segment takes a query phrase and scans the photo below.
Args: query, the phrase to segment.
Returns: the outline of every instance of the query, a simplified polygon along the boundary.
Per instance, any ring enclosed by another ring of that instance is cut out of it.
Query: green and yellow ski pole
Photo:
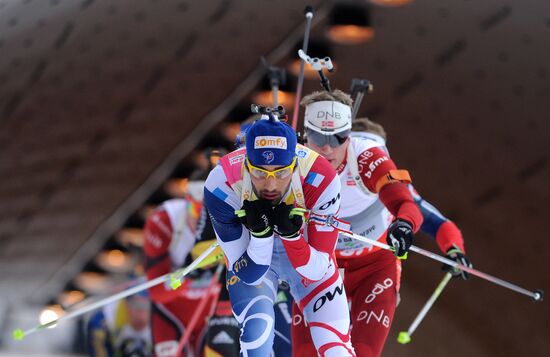
[[[212,264],[212,258],[206,259],[209,255],[218,245],[218,243],[214,243],[209,247],[190,264],[186,267],[164,275],[131,288],[125,290],[90,304],[77,309],[49,322],[42,324],[26,330],[19,329],[13,330],[13,338],[16,340],[23,340],[25,337],[49,327],[54,327],[59,323],[69,320],[106,305],[162,283],[169,282],[173,290],[177,289],[181,284],[182,279],[192,271],[206,265]],[[216,256],[219,259],[223,258],[223,253],[220,258]]]
[[[407,331],[400,332],[398,336],[397,341],[402,344],[406,344],[411,341],[411,337],[414,332],[427,313],[430,309],[445,287],[452,277],[452,273],[446,273],[444,277],[438,285],[435,290],[421,310],[414,320],[410,326]]]

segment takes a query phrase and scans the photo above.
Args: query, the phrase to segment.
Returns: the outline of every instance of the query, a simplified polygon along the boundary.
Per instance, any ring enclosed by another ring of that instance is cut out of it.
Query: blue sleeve
[[[441,225],[449,220],[436,208],[431,204],[422,198],[416,191],[412,185],[409,185],[409,189],[415,202],[418,206],[420,210],[423,217],[423,223],[419,230],[427,234],[435,240],[436,235]]]
[[[258,285],[261,279],[267,272],[270,266],[257,263],[250,257],[246,250],[244,253],[237,261],[233,266],[233,270],[237,276],[241,280],[245,283],[251,285]]]
[[[110,357],[114,356],[113,347],[111,341],[111,336],[106,324],[104,314],[102,310],[101,310],[92,315],[87,325],[87,344],[89,355],[93,357],[100,356],[108,356]]]
[[[229,194],[218,187],[210,191],[205,184],[204,195],[204,202],[210,215],[211,221],[218,238],[218,241],[228,260],[229,270],[234,271],[238,278],[247,284],[254,285],[263,277],[269,268],[269,264],[266,265],[261,262],[257,262],[258,258],[252,259],[248,251],[249,243],[252,244],[249,232],[245,229],[235,214],[235,208],[230,205],[227,201]]]
[[[237,240],[242,237],[243,229],[243,225],[238,220],[238,218],[235,214],[235,210],[227,203],[224,200],[227,194],[217,187],[212,193],[206,187],[204,190],[204,203],[210,215],[211,221],[215,231],[222,242],[229,242]]]

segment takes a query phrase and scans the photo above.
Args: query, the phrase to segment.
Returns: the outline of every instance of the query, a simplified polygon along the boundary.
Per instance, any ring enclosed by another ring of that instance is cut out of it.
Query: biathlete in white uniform
[[[466,266],[472,267],[472,264],[466,256],[465,243],[461,232],[454,222],[445,216],[433,205],[424,199],[410,183],[408,187],[414,200],[419,207],[423,217],[423,222],[419,230],[426,234],[434,240],[442,253],[448,258]],[[352,132],[350,136],[373,140],[379,143],[386,152],[388,152],[386,145],[387,136],[383,126],[366,118],[356,118],[352,124]],[[455,277],[460,277],[465,280],[468,279],[468,273],[459,269],[444,265],[443,270],[451,273]]]
[[[343,92],[338,90],[331,92],[316,92],[303,98],[302,103],[305,107],[305,131],[306,145],[326,158],[338,173],[342,188],[341,193],[342,199],[340,215],[342,220],[350,222],[352,231],[357,234],[386,243],[395,248],[395,253],[343,236],[338,239],[336,254],[339,267],[344,268],[344,281],[351,307],[353,345],[358,356],[366,357],[380,355],[389,331],[398,299],[401,265],[397,258],[405,255],[413,241],[413,233],[419,229],[422,223],[422,216],[407,187],[411,180],[407,170],[399,170],[379,143],[373,140],[351,137],[351,97]],[[313,350],[311,340],[307,333],[307,327],[298,311],[294,308],[292,332],[293,356],[310,356]]]
[[[270,115],[257,121],[246,132],[246,146],[223,157],[206,180],[204,199],[220,244],[226,256],[228,269],[227,282],[233,311],[241,327],[241,356],[269,356],[274,339],[274,303],[279,279],[287,282],[294,298],[307,319],[315,353],[324,356],[356,356],[350,341],[350,322],[345,291],[335,260],[334,253],[338,232],[330,225],[340,206],[340,180],[327,160],[311,150],[296,144],[296,133],[291,127]],[[304,213],[314,218],[305,222]]]
[[[351,98],[343,92],[337,91],[332,93],[318,92],[304,98],[303,103],[306,107],[305,121],[307,145],[324,155],[338,171],[342,185],[341,218],[351,222],[353,231],[373,239],[384,240],[397,248],[398,255],[407,250],[412,240],[411,231],[421,230],[433,237],[447,257],[467,266],[472,266],[465,255],[463,238],[456,225],[441,214],[437,209],[421,198],[411,185],[409,176],[406,172],[396,169],[385,146],[385,133],[381,127],[365,119],[355,119],[352,127],[350,114]],[[345,284],[351,304],[353,330],[352,339],[357,354],[361,356],[380,356],[390,328],[398,298],[401,264],[389,252],[342,237],[337,248],[338,264],[345,269]],[[307,356],[311,354],[312,346],[301,315],[297,311],[293,317],[293,350],[295,356]],[[467,274],[459,270],[452,270],[453,275],[467,278]],[[395,239],[403,239],[403,247]],[[410,202],[416,203],[416,209]]]

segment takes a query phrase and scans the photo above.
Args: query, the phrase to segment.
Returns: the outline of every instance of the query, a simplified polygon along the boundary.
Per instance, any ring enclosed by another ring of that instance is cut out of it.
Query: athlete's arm
[[[226,183],[226,179],[221,166],[216,166],[206,180],[204,192],[204,202],[209,213],[219,243],[228,261],[228,269],[234,272],[245,284],[257,285],[269,268],[273,249],[273,236],[262,238],[258,238],[251,236],[249,231],[244,227],[234,212],[240,208],[240,200],[232,189]]]
[[[414,232],[418,231],[422,223],[422,215],[419,209],[407,188],[407,184],[411,182],[407,172],[403,170],[397,170],[396,166],[386,152],[379,148],[375,147],[363,151],[358,157],[358,166],[360,175],[362,180],[365,185],[371,192],[378,193],[381,201],[395,217],[409,222],[412,226]]]
[[[169,249],[172,238],[173,229],[168,214],[165,210],[156,210],[147,220],[144,229],[144,239],[145,270],[148,281],[169,273],[172,271],[172,264]],[[159,303],[166,303],[175,299],[180,296],[183,290],[188,288],[190,281],[185,278],[181,285],[178,289],[174,290],[167,284],[160,284],[150,288],[149,291],[152,301]]]
[[[292,240],[283,239],[284,246],[291,263],[300,275],[311,281],[318,281],[325,275],[331,263],[331,258],[334,252],[338,234],[337,230],[330,226],[323,226],[315,224],[310,220],[304,230],[307,242],[303,234]],[[316,160],[304,181],[303,190],[305,198],[306,208],[310,209],[310,214],[315,214],[327,216],[337,214],[340,204],[340,181],[336,173],[327,160],[319,156]]]
[[[407,186],[415,202],[419,207],[423,217],[423,222],[420,228],[420,230],[433,238],[442,252],[447,252],[451,247],[455,246],[465,253],[463,237],[458,227],[450,220],[446,217],[435,207],[427,201],[422,198],[415,189],[411,183]]]

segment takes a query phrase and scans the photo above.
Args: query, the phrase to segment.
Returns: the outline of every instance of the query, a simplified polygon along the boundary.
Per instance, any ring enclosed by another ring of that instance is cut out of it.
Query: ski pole
[[[305,64],[302,59],[300,62],[300,72],[299,72],[294,109],[293,113],[292,124],[293,129],[296,130],[297,126],[299,110],[299,106],[301,98],[301,94],[303,85],[304,77]],[[306,24],[304,32],[304,37],[302,45],[302,50],[307,52],[308,45],[309,41],[309,37],[313,15],[313,8],[310,6],[306,6],[305,10]]]
[[[69,320],[101,307],[159,284],[170,281],[171,288],[175,289],[181,285],[181,280],[194,269],[198,268],[201,262],[217,247],[218,243],[214,243],[190,264],[186,267],[161,276],[154,279],[100,300],[89,305],[75,310],[49,322],[42,324],[26,330],[16,329],[13,332],[13,338],[16,340],[22,340],[27,336],[44,329],[48,327],[54,327],[59,323]]]
[[[398,336],[397,341],[401,344],[408,344],[411,340],[411,336],[432,306],[443,290],[452,277],[452,273],[446,273],[444,277],[438,285],[435,290],[421,310],[414,320],[410,326],[407,331],[401,331]]]
[[[459,269],[488,281],[532,298],[536,301],[542,301],[544,296],[544,291],[539,289],[532,291],[527,290],[514,284],[472,268],[465,266],[454,261],[423,249],[412,245],[409,250],[432,259]],[[346,231],[340,230],[340,233],[351,238],[374,245],[387,250],[393,250],[393,248],[381,242],[377,241]]]

